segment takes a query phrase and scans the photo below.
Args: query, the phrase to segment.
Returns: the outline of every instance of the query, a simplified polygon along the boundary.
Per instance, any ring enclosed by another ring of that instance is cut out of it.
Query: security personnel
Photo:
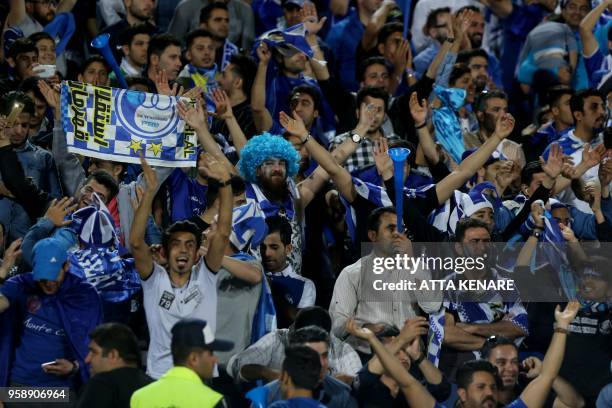
[[[212,378],[217,359],[213,354],[213,350],[228,351],[234,347],[231,341],[215,340],[213,332],[206,321],[198,319],[185,319],[176,323],[172,329],[171,351],[174,367],[169,370],[158,380],[136,391],[131,398],[131,408],[148,407],[166,407],[171,406],[183,408],[211,408],[221,405],[224,396],[205,385],[203,381]]]

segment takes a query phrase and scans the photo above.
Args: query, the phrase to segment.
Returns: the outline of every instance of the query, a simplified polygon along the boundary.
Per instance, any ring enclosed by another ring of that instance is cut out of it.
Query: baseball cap
[[[283,8],[286,7],[290,5],[294,5],[300,8],[303,8],[304,2],[304,0],[282,0],[281,3],[281,4]]]
[[[33,280],[56,280],[68,256],[67,251],[68,249],[63,242],[55,238],[47,238],[36,243],[33,249]]]
[[[172,339],[171,343],[173,347],[177,346],[188,347],[201,347],[209,350],[230,351],[234,346],[233,342],[225,340],[219,340],[215,339],[213,331],[206,321],[199,319],[183,319],[175,324],[172,329]]]

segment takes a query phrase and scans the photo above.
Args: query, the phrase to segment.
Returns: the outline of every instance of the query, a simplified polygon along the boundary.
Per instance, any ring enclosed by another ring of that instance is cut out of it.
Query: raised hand
[[[542,200],[535,200],[531,205],[531,216],[536,226],[536,227],[543,228],[544,226],[544,219],[543,221],[544,213],[544,209]]]
[[[260,41],[259,45],[257,48],[256,53],[260,64],[267,65],[269,62],[271,58],[271,52],[268,46],[264,41]]]
[[[140,157],[140,161],[143,172],[143,176],[146,186],[145,191],[145,195],[154,195],[157,190],[159,186],[159,182],[158,179],[157,174],[148,163],[144,157]]]
[[[406,39],[402,39],[400,43],[391,57],[391,62],[396,72],[401,72],[403,73],[408,64],[410,57],[410,44]]]
[[[187,124],[195,130],[200,131],[208,128],[208,123],[206,114],[204,110],[201,105],[197,103],[193,106],[189,106],[185,103],[183,101],[179,101],[176,106],[180,118],[184,120]]]
[[[378,173],[382,176],[386,173],[393,171],[393,163],[388,153],[388,143],[386,138],[382,137],[375,140],[374,143],[373,156]]]
[[[368,341],[375,338],[375,334],[370,329],[363,327],[359,327],[353,317],[347,321],[345,328],[347,332],[358,338]]]
[[[556,323],[558,328],[568,329],[570,324],[575,318],[580,308],[580,304],[577,300],[573,300],[568,303],[562,312],[559,305],[556,306],[554,315]]]
[[[414,120],[415,125],[418,126],[422,125],[427,119],[427,103],[425,99],[420,100],[419,102],[417,92],[412,92],[409,103],[410,112]]]
[[[574,242],[579,242],[575,235],[574,231],[568,226],[567,226],[563,224],[559,224],[562,236],[563,237],[565,241],[576,243]]]
[[[225,183],[229,180],[231,176],[226,166],[222,163],[211,157],[209,160],[205,161],[203,165],[199,168],[208,178],[213,179],[221,183]]]
[[[397,233],[393,235],[392,243],[393,249],[396,253],[401,254],[407,254],[412,257],[413,251],[412,241],[404,234]]]
[[[416,359],[420,358],[422,352],[421,347],[420,339],[417,337],[409,343],[409,346],[405,348],[405,350],[411,359],[413,361],[418,360]]]
[[[201,87],[197,86],[195,87],[190,89],[185,92],[180,94],[181,97],[191,99],[195,99],[197,103],[202,101],[203,97],[203,91]]]
[[[233,117],[233,111],[228,97],[225,91],[219,88],[217,88],[212,91],[212,98],[216,108],[216,113],[218,117],[224,120],[228,119]]]
[[[279,115],[279,121],[282,127],[290,134],[296,136],[300,138],[304,138],[308,135],[308,131],[301,117],[294,111],[293,113],[293,117],[291,117],[284,112],[281,111]]]
[[[51,203],[45,214],[45,218],[49,219],[55,227],[61,227],[69,225],[73,220],[65,220],[66,216],[71,213],[77,208],[78,204],[72,204],[73,200],[71,197],[65,197],[59,200],[55,198]]]
[[[500,116],[497,121],[494,133],[502,139],[506,138],[512,133],[515,124],[515,120],[511,114],[507,113]]]
[[[38,80],[37,84],[39,89],[46,101],[49,106],[54,110],[59,109],[60,105],[60,95],[58,91],[49,85],[46,81],[42,80]]]
[[[515,166],[513,161],[504,161],[499,168],[497,173],[495,176],[495,180],[498,185],[502,190],[502,191],[506,189],[512,182],[517,176],[517,175],[513,170]]]
[[[589,169],[599,164],[606,152],[605,145],[599,145],[593,148],[590,144],[585,144],[583,149],[582,156],[582,160],[581,164],[584,163]]]
[[[542,361],[536,357],[529,357],[523,360],[521,364],[526,371],[527,369],[526,376],[528,379],[532,379],[536,377],[541,373],[542,365]]]
[[[160,266],[164,267],[167,265],[168,261],[165,255],[163,248],[161,244],[154,244],[150,246],[151,255],[155,263],[159,264]]]
[[[303,22],[308,35],[315,35],[321,30],[325,23],[327,19],[326,17],[318,18],[316,7],[313,3],[309,1],[305,1],[302,9],[303,17],[304,17]]]
[[[23,238],[19,238],[11,243],[8,248],[5,249],[2,265],[1,267],[7,271],[8,271],[16,264],[17,260],[22,253],[21,246]]]
[[[162,70],[154,74],[154,80],[157,91],[158,94],[168,96],[176,96],[182,94],[182,87],[179,88],[179,85],[175,82],[171,88],[167,78],[166,70]]]
[[[375,120],[376,114],[375,106],[371,104],[362,103],[360,107],[359,121],[356,128],[357,133],[361,136],[365,137]]]
[[[460,15],[453,19],[453,32],[455,41],[463,41],[465,35],[467,31],[471,24],[471,22],[474,16],[474,12],[471,10],[466,10]]]
[[[427,334],[429,326],[426,318],[420,316],[413,319],[406,320],[400,332],[399,337],[406,343],[411,343],[414,339],[418,340],[419,337]]]
[[[540,162],[544,171],[550,178],[555,179],[561,172],[563,168],[564,163],[563,158],[563,149],[556,143],[551,144],[547,161],[545,163],[543,157],[540,156]]]
[[[603,158],[599,168],[598,175],[599,180],[602,187],[608,186],[612,179],[612,162],[611,157],[607,156]]]

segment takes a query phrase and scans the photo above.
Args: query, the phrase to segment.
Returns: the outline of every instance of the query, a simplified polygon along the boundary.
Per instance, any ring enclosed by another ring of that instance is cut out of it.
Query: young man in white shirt
[[[216,290],[216,273],[220,270],[231,229],[233,199],[229,173],[226,167],[213,160],[207,162],[204,167],[208,177],[217,180],[220,185],[219,197],[220,203],[216,231],[208,236],[208,252],[198,261],[198,251],[201,241],[199,230],[192,222],[180,221],[170,226],[164,233],[162,240],[162,256],[168,260],[166,269],[154,262],[151,251],[145,242],[144,237],[147,221],[158,184],[157,175],[142,158],[143,173],[146,184],[146,189],[135,215],[130,238],[130,246],[143,287],[144,305],[150,336],[149,352],[147,358],[147,374],[156,379],[161,377],[172,365],[171,346],[171,329],[179,320],[191,316],[197,316],[206,320],[214,333],[216,324],[217,295]]]

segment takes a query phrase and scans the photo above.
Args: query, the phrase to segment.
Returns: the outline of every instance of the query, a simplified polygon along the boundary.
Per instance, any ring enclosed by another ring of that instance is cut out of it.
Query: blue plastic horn
[[[115,74],[118,81],[120,85],[123,89],[127,89],[128,87],[127,83],[124,76],[119,67],[113,54],[109,44],[110,34],[106,33],[103,33],[94,38],[91,43],[91,47],[98,49],[101,54],[110,66]]]
[[[268,389],[264,386],[259,386],[252,389],[245,396],[252,401],[254,408],[267,408],[267,397]]]
[[[403,201],[404,193],[403,195],[404,181],[404,165],[410,153],[410,149],[406,148],[391,148],[389,151],[389,155],[393,162],[394,170],[394,183],[396,203],[397,225],[397,229],[399,233],[404,233],[403,216]]]

